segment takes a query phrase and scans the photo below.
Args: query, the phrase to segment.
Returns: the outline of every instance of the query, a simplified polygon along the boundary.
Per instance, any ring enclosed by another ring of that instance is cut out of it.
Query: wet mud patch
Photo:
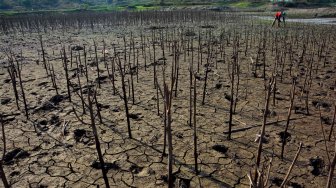
[[[74,130],[74,138],[76,142],[80,142],[84,144],[88,144],[92,139],[93,134],[92,133],[92,132],[82,129],[78,129]]]
[[[41,132],[44,132],[49,130],[48,123],[48,121],[46,120],[42,120],[38,122],[37,127]]]
[[[59,126],[61,123],[59,118],[60,117],[56,115],[52,115],[49,121],[50,124],[52,125]]]
[[[10,175],[10,177],[12,177],[20,175],[20,172],[19,171],[14,171],[8,175]]]
[[[100,76],[100,77],[95,79],[95,80],[96,83],[101,82],[99,83],[105,82],[108,77],[109,76]]]
[[[141,113],[135,113],[137,114],[131,113],[127,116],[130,118],[137,121],[142,119]]]
[[[289,186],[287,187],[296,188],[303,188],[303,186],[295,182],[292,182],[288,184]]]
[[[232,99],[231,95],[230,95],[226,93],[224,93],[224,96],[226,100],[231,101],[231,97]]]
[[[288,132],[285,133],[283,130],[282,132],[278,133],[278,137],[279,135],[278,139],[280,143],[283,143],[285,140],[287,144],[291,139],[291,134]]]
[[[97,106],[101,109],[107,109],[111,106],[109,105],[105,105],[101,103],[98,103]]]
[[[112,111],[113,112],[119,112],[121,110],[120,107],[117,106],[113,108]]]
[[[267,144],[269,143],[269,139],[270,135],[269,134],[265,134],[263,138],[262,139],[262,143]],[[255,142],[260,142],[261,135],[260,134],[256,134],[256,137]]]
[[[322,123],[327,125],[331,125],[332,124],[332,120],[328,117],[323,116],[320,118]]]
[[[228,149],[226,146],[222,145],[216,145],[212,146],[212,148],[213,149],[218,152],[223,154],[227,154],[225,153],[229,150]]]
[[[5,80],[2,82],[7,83],[11,82],[11,79],[3,79]]]
[[[115,162],[111,163],[107,162],[103,162],[106,164],[104,164],[104,168],[107,170],[116,170],[120,169],[119,165]],[[91,165],[92,168],[97,169],[102,169],[102,164],[100,162],[96,161],[94,161]]]
[[[200,28],[209,29],[214,29],[216,27],[212,25],[203,25],[199,27],[202,27]]]
[[[13,164],[15,159],[16,160],[26,158],[30,156],[30,154],[26,151],[20,148],[16,148],[11,151],[5,154],[4,159],[3,157],[4,164]]]
[[[177,182],[178,186],[178,188],[189,188],[190,186],[190,181],[192,180],[183,178],[178,178]]]
[[[16,116],[12,116],[12,117],[3,118],[3,122],[5,123],[13,121],[16,119]]]
[[[152,26],[147,29],[152,30],[156,30],[163,29],[166,27],[160,26]]]
[[[222,83],[216,83],[215,86],[216,89],[221,89],[222,87]]]
[[[81,46],[77,45],[74,46],[73,47],[72,45],[71,50],[76,51],[84,50],[85,49]]]
[[[331,104],[324,101],[321,101],[313,100],[312,103],[316,108],[320,107],[324,108],[328,108],[328,110],[331,106]]]
[[[283,179],[278,177],[272,177],[271,180],[272,184],[276,185],[277,186],[281,186],[281,184],[283,181]]]
[[[186,31],[185,34],[185,36],[188,36],[186,37],[191,36],[196,36],[196,33],[192,31],[188,30],[190,31]]]
[[[38,86],[45,86],[50,82],[42,82],[38,84],[36,85]]]
[[[162,180],[166,183],[168,183],[168,175],[161,175],[160,178]],[[173,182],[175,182],[177,178],[175,174],[173,174],[172,178]]]
[[[2,98],[0,101],[0,102],[2,105],[6,105],[6,104],[10,103],[11,99],[12,98]]]
[[[317,176],[321,174],[323,170],[324,166],[324,162],[323,159],[322,159],[318,157],[314,157],[316,158],[312,158],[308,161],[310,161],[310,166],[314,167],[313,168],[311,172],[314,176]]]
[[[177,138],[182,139],[183,139],[184,135],[183,137],[183,133],[179,132],[177,132],[176,135]]]
[[[139,174],[143,169],[144,168],[136,165],[137,164],[132,164],[129,169],[129,171],[133,173],[134,174]]]
[[[56,95],[52,97],[47,101],[45,102],[40,106],[35,109],[33,113],[35,113],[43,111],[50,111],[56,108],[57,105],[65,99],[66,99],[66,97],[62,95]]]
[[[307,110],[306,109],[305,107],[295,106],[294,107],[294,113],[297,114],[301,114],[306,115]]]
[[[49,102],[54,103],[52,104],[57,105],[65,99],[66,97],[62,95],[57,95],[53,96],[52,98],[50,98]]]
[[[273,117],[277,115],[277,113],[273,110],[267,110],[266,114],[268,118],[269,117]],[[264,108],[263,110],[262,108],[261,113],[264,114],[265,112]]]

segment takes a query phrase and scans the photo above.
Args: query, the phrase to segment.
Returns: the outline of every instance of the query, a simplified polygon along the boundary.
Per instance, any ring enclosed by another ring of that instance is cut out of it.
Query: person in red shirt
[[[277,20],[278,27],[280,27],[281,17],[283,18],[284,25],[285,23],[285,16],[284,18],[285,14],[282,10],[281,13],[279,10],[277,13],[276,11],[274,22],[273,20],[272,26],[272,28]]]

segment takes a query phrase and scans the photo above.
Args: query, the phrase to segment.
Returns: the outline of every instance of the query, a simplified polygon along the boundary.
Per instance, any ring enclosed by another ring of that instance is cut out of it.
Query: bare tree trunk
[[[234,102],[233,113],[234,115],[236,112],[236,108],[238,101],[239,92],[240,76],[240,69],[238,53],[238,48],[235,56],[235,66],[237,78],[236,87],[236,93],[232,93],[232,97],[233,99],[233,94],[235,94]]]
[[[195,167],[195,171],[197,175],[199,173],[198,169],[198,165],[197,158],[198,160],[197,145],[197,135],[196,118],[196,101],[197,97],[196,86],[197,88],[196,83],[196,75],[194,75],[194,93],[193,108],[194,106],[193,111],[194,111],[193,118],[194,132],[193,136],[194,142],[194,153]]]
[[[331,162],[328,149],[326,135],[325,137],[325,133],[322,122],[322,116],[320,107],[319,106],[319,110],[320,124],[323,137],[324,144],[327,157],[329,164],[328,162],[328,167],[329,169],[329,165],[331,164]]]
[[[40,39],[41,51],[43,60],[43,64],[47,74],[48,77],[49,75],[47,69],[46,61],[45,56],[44,47],[43,46],[42,35],[40,35]]]
[[[79,74],[77,74],[78,83],[80,91],[81,101],[82,102],[83,114],[87,113],[86,112],[85,108],[85,104],[83,94],[82,87],[80,79]]]
[[[3,165],[1,160],[0,165],[0,173],[1,179],[3,182],[4,187],[6,188],[10,188],[10,186],[7,180],[5,173],[3,169]]]
[[[89,79],[88,75],[87,62],[87,55],[85,45],[83,50],[84,52],[83,51],[84,55],[84,59],[85,73],[87,83],[88,85]]]
[[[296,83],[295,79],[293,79],[291,95],[290,106],[288,112],[287,119],[286,123],[285,130],[283,133],[282,141],[281,158],[282,160],[283,158],[283,154],[287,139],[287,137],[286,139],[289,124],[291,115],[292,108],[293,108],[295,92],[295,81]]]
[[[70,48],[70,68],[72,68],[73,62],[73,52],[71,46]]]
[[[167,106],[165,102],[164,104],[164,136],[163,151],[161,156],[161,160],[162,162],[163,158],[166,154],[167,137],[167,115],[166,110],[167,112]]]
[[[202,105],[206,104],[205,103],[206,88],[207,84],[208,75],[210,63],[210,55],[211,57],[210,52],[210,46],[208,48],[208,55],[206,67],[205,77],[204,84],[203,92]],[[210,41],[209,44],[210,45]]]
[[[192,81],[193,77],[192,68],[190,64],[189,69],[190,69],[189,72],[190,85],[189,86],[189,125],[191,128],[192,124],[192,113],[193,115],[192,110],[193,103],[192,100]]]
[[[9,76],[10,74],[13,89],[15,98],[16,100],[16,105],[18,110],[20,110],[19,103],[18,104],[19,100],[17,88],[16,81],[15,70],[15,66],[12,62],[11,65],[8,67],[7,71],[8,69]]]
[[[97,110],[97,113],[100,123],[103,123],[100,111],[101,111],[100,106],[97,99],[97,94],[96,89],[94,93],[94,98]]]
[[[331,129],[329,135],[329,139],[328,139],[330,142],[332,134],[333,133],[333,129],[335,124],[336,112],[336,103],[334,103],[334,113],[332,122]]]
[[[328,175],[328,179],[327,183],[326,188],[330,188],[332,185],[333,176],[334,174],[333,175],[334,171],[336,162],[336,141],[335,144],[335,152],[334,156],[330,165],[330,167]]]
[[[163,84],[164,88],[163,93],[161,92],[162,95],[164,100],[166,118],[167,124],[166,122],[167,130],[168,150],[168,186],[169,188],[173,188],[174,184],[172,170],[173,172],[173,154],[172,135],[172,131],[171,126],[172,120],[171,107],[172,103],[173,93],[174,84],[176,84],[176,73],[177,75],[176,69],[174,69],[175,64],[176,63],[175,61],[172,65],[172,70],[176,70],[172,72],[170,90],[165,82],[165,79],[163,75]],[[156,87],[159,87],[158,83]],[[160,91],[162,91],[161,88]]]
[[[130,93],[132,96],[132,103],[134,106],[135,102],[134,93],[134,88],[133,75],[133,71],[134,70],[130,69],[131,83],[131,93]]]
[[[154,42],[155,38],[155,32],[153,32],[152,41],[153,45],[152,43],[153,49],[153,70],[154,68],[153,76],[154,88],[156,88],[156,78],[157,80],[156,71],[156,55],[155,44],[155,40]]]
[[[131,129],[130,125],[129,112],[127,100],[127,97],[125,83],[125,73],[123,69],[122,68],[121,62],[119,56],[118,58],[119,62],[118,66],[119,64],[119,69],[121,77],[122,84],[123,96],[124,104],[125,106],[126,120],[127,118],[128,133],[130,139],[132,139]]]
[[[24,90],[21,76],[22,68],[22,66],[20,69],[20,65],[18,61],[19,60],[16,60],[17,64],[17,69],[19,80],[21,91],[24,104],[26,118],[29,119],[28,108],[26,99]]]
[[[280,187],[281,187],[281,188],[285,186],[287,182],[287,180],[291,172],[298,157],[300,153],[302,147],[302,143],[300,143],[299,148],[294,159],[293,160],[293,161],[284,179]]]
[[[112,81],[113,91],[113,95],[117,94],[116,93],[115,80],[115,61],[116,57],[113,58],[111,63],[112,63],[111,69],[113,70],[111,70],[112,74]]]
[[[71,97],[70,86],[70,82],[68,72],[68,67],[67,58],[65,50],[65,46],[63,49],[64,67],[65,73],[67,86],[67,90],[68,94],[69,102],[71,102]],[[85,63],[86,61],[86,54],[85,56]],[[87,70],[86,73],[87,75]]]
[[[106,188],[110,188],[109,183],[107,175],[108,170],[106,167],[101,149],[101,145],[99,139],[98,133],[95,120],[96,115],[94,113],[93,101],[95,101],[95,105],[97,106],[98,104],[96,99],[96,90],[91,90],[91,88],[88,88],[88,94],[87,98],[88,102],[87,105],[85,102],[85,104],[88,108],[89,109],[90,123],[85,123],[78,115],[75,109],[73,107],[73,111],[78,121],[79,121],[83,124],[88,124],[91,126],[95,142],[95,145],[98,156],[99,162],[101,167],[102,173]],[[84,102],[84,96],[80,96],[82,99]],[[93,96],[91,99],[90,95],[94,95]]]
[[[256,161],[256,167],[255,169],[254,180],[256,184],[258,179],[258,172],[257,172],[260,165],[260,162],[262,150],[263,139],[265,134],[265,130],[267,118],[268,111],[269,105],[270,96],[274,79],[275,78],[270,78],[272,79],[269,83],[267,89],[267,93],[266,97],[264,113],[263,118],[263,124],[261,130],[259,142]]]
[[[56,77],[54,69],[54,67],[52,64],[51,69],[51,77],[54,89],[56,90],[56,94],[58,95],[59,94],[57,85],[56,81]]]
[[[5,173],[3,169],[3,163],[4,157],[6,153],[6,138],[5,134],[4,125],[2,114],[0,114],[0,118],[2,129],[2,133],[3,149],[3,154],[2,158],[0,162],[0,173],[1,179],[5,188],[10,188],[10,186],[7,180]]]
[[[95,59],[97,66],[96,64],[97,71],[97,75],[98,87],[101,88],[100,77],[99,62],[98,60],[97,47],[96,43],[94,41],[95,58]]]
[[[165,85],[165,101],[167,101],[167,109],[165,113],[167,113],[167,129],[168,147],[168,186],[169,188],[173,188],[173,177],[172,173],[173,167],[173,154],[172,135],[171,124],[172,120],[171,111],[171,105],[172,93],[171,89],[170,92],[167,85]]]
[[[230,141],[231,137],[232,123],[232,122],[234,111],[234,90],[235,74],[235,70],[236,70],[235,66],[237,66],[236,63],[236,56],[234,55],[233,57],[234,59],[232,63],[231,74],[231,92],[230,103],[230,107],[229,124],[229,130],[228,137],[227,137]]]

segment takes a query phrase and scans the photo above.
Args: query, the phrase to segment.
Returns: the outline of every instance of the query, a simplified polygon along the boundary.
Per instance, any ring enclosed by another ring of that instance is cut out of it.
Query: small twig
[[[323,137],[323,139],[325,147],[328,160],[329,164],[328,162],[328,167],[331,163],[331,162],[328,149],[327,142],[323,126],[322,121],[322,116],[320,107],[319,106],[319,111],[320,121],[321,129]]]
[[[335,152],[332,162],[331,162],[329,171],[328,176],[328,180],[326,188],[330,188],[332,184],[333,175],[336,162],[336,141],[335,144]]]
[[[299,148],[293,161],[283,181],[280,187],[281,187],[281,188],[285,186],[287,182],[287,180],[290,174],[297,159],[299,155],[302,148],[302,143],[300,143]]]
[[[274,155],[274,153],[273,153],[271,158],[269,164],[266,176],[266,181],[265,179],[264,187],[266,187],[267,186],[270,174],[271,166],[272,168],[272,163]]]
[[[81,120],[77,113],[74,107],[73,106],[73,111],[75,115],[78,120],[79,121],[83,124],[87,124],[86,125],[89,123],[85,123],[82,119]]]
[[[251,177],[252,176],[250,171],[248,175],[247,173],[247,176],[250,182],[250,188],[252,188],[256,187],[254,182]]]
[[[336,104],[334,101],[334,113],[331,127],[329,135],[329,139],[328,137],[329,141],[331,140],[331,136],[333,132],[334,125],[335,125],[336,111]]]
[[[2,130],[2,134],[3,148],[3,155],[0,161],[0,173],[1,179],[5,188],[9,188],[10,186],[7,180],[6,175],[3,169],[3,161],[5,157],[6,151],[6,139],[5,135],[4,124],[2,116],[2,114],[0,114],[0,118]]]

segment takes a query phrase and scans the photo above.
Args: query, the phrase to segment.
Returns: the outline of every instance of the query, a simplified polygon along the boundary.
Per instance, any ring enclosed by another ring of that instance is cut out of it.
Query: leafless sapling
[[[97,101],[95,100],[96,90],[89,87],[88,89],[87,100],[87,104],[84,104],[88,107],[90,118],[90,126],[91,126],[94,137],[96,150],[98,155],[98,158],[100,163],[104,181],[106,188],[108,188],[110,187],[109,182],[107,175],[108,169],[107,169],[105,164],[103,155],[101,150],[101,146],[100,142],[96,125],[96,121],[95,119],[96,115],[95,115],[93,103],[96,103],[97,106]],[[81,123],[86,124],[83,120],[81,120],[76,111],[74,107],[73,109],[73,113],[74,112],[76,117]],[[82,100],[84,101],[84,97]],[[90,96],[93,95],[93,97]]]
[[[20,86],[21,90],[21,92],[23,100],[25,111],[26,118],[29,119],[28,107],[27,102],[25,95],[23,84],[22,77],[22,63],[21,61],[21,66],[18,60],[16,58],[15,60],[17,64],[17,70],[19,81]]]
[[[269,106],[270,95],[271,93],[274,81],[274,78],[271,78],[267,86],[267,93],[265,101],[265,107],[263,117],[263,122],[260,134],[260,136],[257,153],[256,161],[256,165],[255,169],[254,178],[255,183],[258,183],[256,182],[258,179],[258,169],[260,165],[262,150],[263,140],[264,138],[266,125],[267,117]]]
[[[118,60],[118,65],[119,71],[121,78],[122,87],[123,95],[122,97],[124,102],[125,108],[126,117],[127,121],[128,133],[129,138],[131,139],[132,137],[130,121],[128,105],[127,98],[126,88],[125,83],[125,70],[123,70],[123,69],[120,58],[118,57],[120,56],[117,56]]]
[[[281,155],[281,159],[283,159],[283,156],[285,147],[287,140],[287,134],[290,121],[291,113],[294,103],[295,93],[295,88],[296,82],[295,78],[293,78],[292,83],[291,96],[290,101],[290,105],[288,111],[286,124],[285,129],[282,136],[282,144]]]
[[[63,57],[64,69],[66,78],[66,82],[68,95],[69,102],[71,102],[71,98],[70,83],[68,71],[68,62],[66,54],[65,47],[63,47]]]
[[[6,153],[6,141],[5,128],[4,121],[2,115],[3,114],[0,114],[0,118],[2,130],[2,137],[3,149],[3,153],[0,163],[0,173],[1,179],[5,188],[9,188],[11,187],[7,180],[6,175],[3,168],[3,163]]]
[[[16,69],[14,64],[13,61],[10,61],[10,63],[7,68],[8,72],[10,76],[13,89],[16,102],[17,109],[20,110],[19,104],[18,101],[19,103],[19,98],[17,89],[16,76]]]

